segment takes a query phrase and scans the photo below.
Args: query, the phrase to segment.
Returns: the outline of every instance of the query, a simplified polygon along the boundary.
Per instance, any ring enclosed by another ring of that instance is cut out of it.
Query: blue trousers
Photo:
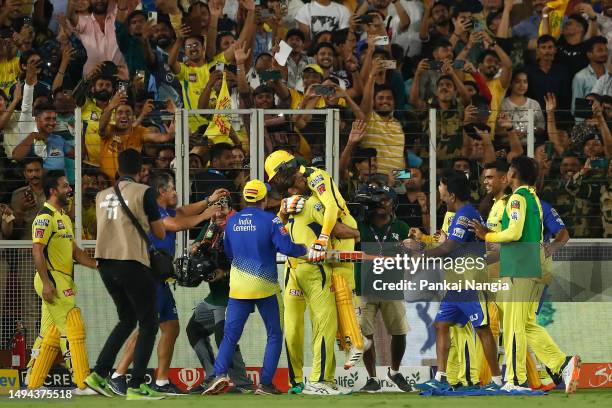
[[[227,374],[240,338],[249,315],[254,312],[256,306],[264,322],[267,333],[267,339],[261,376],[261,384],[270,385],[277,367],[282,349],[282,333],[278,300],[277,295],[260,299],[239,299],[229,298],[226,314],[224,334],[214,366],[216,376]]]

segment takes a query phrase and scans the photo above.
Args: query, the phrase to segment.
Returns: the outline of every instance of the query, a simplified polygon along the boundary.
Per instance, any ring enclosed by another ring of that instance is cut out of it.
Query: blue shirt
[[[474,242],[477,240],[475,234],[469,227],[469,221],[476,220],[483,224],[485,223],[477,210],[473,205],[468,203],[455,212],[455,216],[454,216],[448,229],[448,239],[461,243]]]
[[[176,243],[176,232],[169,232],[167,231],[164,240],[157,239],[152,233],[149,233],[149,238],[151,242],[156,249],[161,249],[165,250],[168,254],[174,257],[175,253]],[[159,211],[162,220],[167,217],[171,216],[172,217],[176,217],[176,210],[169,208],[165,208],[158,206]]]
[[[587,95],[591,93],[598,79],[596,74],[594,70],[591,65],[589,65],[578,72],[577,72],[572,81],[572,99],[571,110],[572,114],[575,114],[575,100],[578,98],[583,98]],[[604,76],[607,76],[608,72],[607,67],[605,67],[605,72]],[[577,121],[583,121],[584,119],[580,118],[576,118]]]
[[[256,207],[248,207],[234,215],[229,219],[225,228],[224,245],[225,253],[232,261],[230,273],[230,297],[237,299],[259,299],[271,296],[280,292],[276,260],[276,252],[292,257],[299,257],[307,254],[304,246],[293,243],[281,220],[273,214]]]
[[[73,150],[73,143],[66,140],[62,137],[53,133],[48,135],[46,145],[46,157],[43,157],[43,168],[46,170],[65,170],[65,155]],[[34,142],[31,146],[30,155],[35,157],[35,145]]]
[[[563,221],[560,217],[557,211],[548,203],[540,199],[543,215],[543,236],[544,242],[549,242],[551,238],[563,229],[567,228],[566,227]]]

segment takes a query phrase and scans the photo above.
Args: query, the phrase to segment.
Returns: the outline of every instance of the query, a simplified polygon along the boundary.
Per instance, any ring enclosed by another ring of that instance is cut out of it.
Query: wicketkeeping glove
[[[311,245],[308,254],[308,262],[315,263],[322,263],[324,260],[325,262],[328,241],[329,237],[327,235],[321,234]]]
[[[306,200],[302,196],[298,195],[295,195],[283,200],[284,211],[288,214],[297,214],[301,212],[304,206]]]

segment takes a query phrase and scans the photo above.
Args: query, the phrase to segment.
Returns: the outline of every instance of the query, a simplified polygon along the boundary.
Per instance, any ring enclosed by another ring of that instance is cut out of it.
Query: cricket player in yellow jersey
[[[286,347],[289,366],[289,374],[291,385],[290,393],[301,393],[315,395],[338,395],[345,392],[334,384],[335,368],[334,346],[337,329],[337,314],[335,298],[332,287],[332,269],[330,264],[312,264],[303,259],[290,257],[287,261],[289,266],[285,271],[284,312],[284,323]],[[307,198],[283,199],[278,216],[286,227],[294,243],[308,245],[318,238],[322,227],[324,207],[318,198],[311,196]],[[312,351],[313,355],[312,368],[308,384],[303,385],[304,313],[308,304],[312,329]],[[337,238],[356,239],[360,236],[358,230],[352,229],[341,223],[336,223],[332,232],[332,246]],[[292,194],[300,192],[290,187],[289,192]]]
[[[324,261],[326,252],[330,243],[329,237],[338,220],[350,228],[357,228],[357,222],[351,215],[344,200],[331,176],[326,171],[316,168],[300,166],[294,156],[284,150],[278,150],[270,154],[267,158],[264,166],[271,185],[280,193],[286,195],[291,187],[304,194],[310,191],[323,203],[323,222],[321,230],[316,240],[311,243],[308,258],[309,262],[320,263]],[[348,348],[348,354],[344,366],[345,370],[352,367],[361,359],[365,350],[369,348],[370,341],[363,336],[354,310],[352,292],[355,288],[354,265],[347,263],[332,264],[333,271],[332,278],[338,314],[339,337],[342,349]],[[333,249],[338,250],[354,250],[354,239],[341,239]],[[365,122],[356,120],[353,124],[352,132],[365,132]]]
[[[536,182],[538,167],[534,160],[523,155],[512,159],[507,176],[509,183],[513,190],[502,216],[502,231],[494,232],[477,222],[470,223],[478,237],[489,243],[522,243],[518,245],[500,245],[500,276],[509,289],[498,294],[497,301],[502,317],[503,340],[506,358],[506,383],[502,389],[506,391],[520,390],[527,387],[527,343],[532,348],[537,356],[548,368],[555,383],[564,381],[566,393],[574,393],[578,383],[580,371],[580,356],[568,356],[560,350],[545,329],[536,323],[536,314],[544,287],[541,283],[544,252],[542,248],[543,236],[543,214],[540,201],[532,187]]]
[[[33,362],[28,381],[28,389],[35,389],[42,386],[61,348],[79,391],[87,389],[84,381],[89,373],[89,367],[85,339],[85,326],[82,320],[80,310],[75,304],[76,288],[73,278],[73,260],[92,269],[96,268],[96,262],[76,245],[71,221],[66,211],[72,191],[64,172],[60,170],[50,170],[43,176],[43,186],[47,200],[32,224],[33,255],[36,271],[34,286],[37,294],[42,299],[40,335],[33,348],[32,355]]]

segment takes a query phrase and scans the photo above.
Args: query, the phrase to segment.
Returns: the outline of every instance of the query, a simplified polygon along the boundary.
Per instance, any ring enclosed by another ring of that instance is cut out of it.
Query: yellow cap
[[[246,202],[253,203],[262,200],[266,196],[267,192],[267,188],[265,184],[261,181],[257,179],[247,182],[243,190],[243,196]]]
[[[266,158],[264,166],[266,173],[268,176],[268,180],[271,180],[276,174],[279,170],[280,165],[284,163],[288,162],[294,159],[294,156],[288,152],[283,150],[278,150],[273,152]]]
[[[311,69],[317,73],[324,77],[325,75],[323,69],[317,64],[310,64],[306,65],[302,71],[302,72],[306,70],[307,69]]]

